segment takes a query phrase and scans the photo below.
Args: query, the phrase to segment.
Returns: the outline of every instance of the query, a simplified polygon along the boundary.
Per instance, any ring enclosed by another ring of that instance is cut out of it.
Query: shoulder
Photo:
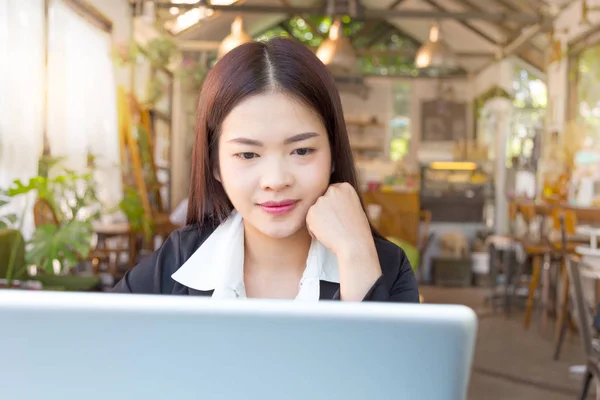
[[[404,259],[408,262],[405,255],[404,250],[395,244],[383,238],[375,237],[374,240],[379,259],[382,269],[385,269],[384,274],[396,271]]]
[[[170,294],[184,290],[170,276],[179,269],[214,231],[217,226],[209,224],[204,226],[193,224],[177,230],[171,233],[159,249],[143,259],[140,263],[126,273],[122,280],[112,290],[116,292]]]
[[[169,237],[171,244],[177,248],[179,252],[179,256],[181,263],[177,268],[187,261],[190,257],[200,246],[215,230],[218,225],[208,224],[210,225],[201,226],[198,224],[192,224],[173,232]]]
[[[374,239],[383,276],[382,277],[383,282],[390,291],[391,301],[410,302],[419,302],[418,286],[414,274],[413,269],[403,249],[391,242],[383,238],[375,237]]]

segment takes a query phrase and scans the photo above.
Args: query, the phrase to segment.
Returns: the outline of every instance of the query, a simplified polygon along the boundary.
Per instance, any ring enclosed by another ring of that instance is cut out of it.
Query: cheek
[[[220,172],[221,182],[230,200],[235,204],[239,199],[247,197],[247,193],[252,191],[256,184],[255,172],[250,168],[245,167],[244,164],[235,159],[229,158],[220,158],[219,166]]]
[[[329,185],[331,172],[330,158],[328,155],[321,158],[310,164],[303,166],[300,172],[296,175],[298,183],[300,183],[304,190],[313,197],[318,197],[325,193]]]

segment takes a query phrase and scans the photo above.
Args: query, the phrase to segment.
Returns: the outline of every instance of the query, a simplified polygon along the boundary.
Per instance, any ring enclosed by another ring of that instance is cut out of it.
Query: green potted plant
[[[45,287],[55,287],[70,290],[82,290],[91,288],[97,285],[99,280],[97,277],[83,277],[70,274],[73,268],[86,259],[91,249],[91,242],[93,231],[92,223],[99,215],[99,202],[96,196],[95,184],[91,172],[81,174],[61,167],[52,178],[47,175],[48,168],[40,166],[40,170],[45,176],[40,175],[23,182],[17,179],[8,192],[9,196],[23,196],[35,191],[38,202],[42,202],[53,216],[53,222],[44,222],[38,225],[26,247],[25,259],[27,265],[35,265],[39,273],[31,278],[42,282]]]
[[[6,211],[3,214],[2,210],[6,208],[10,199],[6,191],[0,189],[0,283],[0,287],[12,287],[14,280],[25,278],[25,241],[21,233],[22,222],[18,227],[18,214]]]
[[[148,216],[143,207],[140,193],[135,188],[130,186],[126,186],[124,192],[124,196],[119,204],[119,208],[123,213],[127,219],[132,231],[137,232],[143,232],[145,240],[149,241],[152,237],[153,227],[151,216]]]

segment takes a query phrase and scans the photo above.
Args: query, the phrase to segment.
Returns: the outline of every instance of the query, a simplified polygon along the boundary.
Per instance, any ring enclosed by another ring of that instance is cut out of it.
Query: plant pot
[[[13,280],[11,285],[9,286],[6,279],[0,279],[0,290],[41,290],[41,283],[37,281],[27,280]]]
[[[13,272],[12,279],[21,279],[25,277],[25,271],[22,269],[25,264],[25,241],[21,234],[18,230],[9,229],[0,230],[0,279],[6,278],[9,262],[14,251],[14,264],[12,270]],[[19,275],[16,274],[17,271],[21,271]]]
[[[100,277],[92,276],[57,275],[42,274],[34,276],[30,277],[30,279],[38,281],[42,284],[44,290],[80,291],[91,291],[99,287],[100,281]]]

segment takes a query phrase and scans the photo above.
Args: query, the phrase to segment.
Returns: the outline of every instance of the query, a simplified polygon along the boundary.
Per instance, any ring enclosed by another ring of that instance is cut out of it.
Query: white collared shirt
[[[205,291],[213,290],[212,299],[246,299],[244,280],[244,230],[243,219],[239,213],[233,211],[230,217],[219,226],[172,276],[173,279],[183,285],[196,290]],[[305,270],[300,281],[298,294],[296,300],[318,301],[320,296],[320,280],[339,283],[339,274],[337,257],[317,240],[313,238],[309,251]]]

